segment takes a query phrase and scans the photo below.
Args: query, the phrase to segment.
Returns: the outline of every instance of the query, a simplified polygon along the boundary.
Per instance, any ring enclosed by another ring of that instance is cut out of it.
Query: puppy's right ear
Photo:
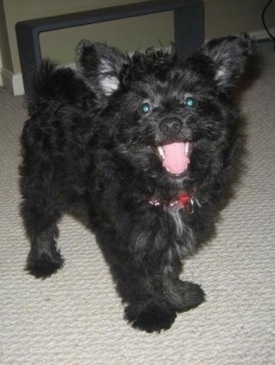
[[[116,90],[118,89],[120,82],[120,73],[125,64],[129,63],[129,57],[117,49],[101,43],[93,43],[87,40],[81,40],[77,46],[76,51],[77,61],[76,59],[77,68],[85,83],[97,93],[102,93],[107,96],[112,94]]]

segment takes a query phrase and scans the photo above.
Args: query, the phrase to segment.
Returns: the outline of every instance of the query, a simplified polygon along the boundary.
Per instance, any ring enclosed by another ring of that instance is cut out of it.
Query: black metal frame
[[[30,91],[31,75],[32,71],[40,66],[41,60],[41,50],[39,37],[40,33],[55,30],[97,23],[132,17],[140,16],[169,11],[174,11],[174,40],[179,52],[184,52],[184,54],[190,54],[195,50],[200,47],[204,40],[204,4],[203,0],[157,0],[133,4],[92,10],[81,12],[68,14],[57,16],[21,21],[16,24],[16,33],[20,60],[24,86],[26,95]]]

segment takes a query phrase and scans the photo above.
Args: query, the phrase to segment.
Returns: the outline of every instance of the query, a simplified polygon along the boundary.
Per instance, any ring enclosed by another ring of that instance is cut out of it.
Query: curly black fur
[[[232,179],[236,159],[235,152],[239,134],[239,120],[235,92],[238,80],[245,70],[247,60],[253,52],[253,44],[246,34],[236,37],[229,37],[211,41],[187,59],[180,58],[174,50],[170,53],[151,49],[143,53],[136,52],[132,57],[104,44],[82,41],[77,48],[78,71],[60,68],[49,61],[44,61],[33,82],[33,92],[28,101],[30,117],[25,124],[22,136],[21,194],[23,198],[21,210],[31,247],[27,262],[27,270],[37,278],[46,278],[63,266],[63,259],[57,247],[58,229],[57,225],[63,213],[74,214],[92,229],[111,269],[119,293],[126,305],[125,317],[134,327],[150,332],[169,329],[176,317],[176,313],[186,311],[202,303],[206,297],[199,285],[179,280],[181,260],[213,236],[219,204]],[[176,143],[187,148],[186,156],[187,166],[176,172],[168,169],[160,156],[162,147]],[[181,193],[189,197],[185,206],[177,200]]]

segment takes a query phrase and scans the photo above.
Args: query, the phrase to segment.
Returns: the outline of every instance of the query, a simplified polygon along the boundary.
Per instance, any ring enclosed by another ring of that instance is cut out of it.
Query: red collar
[[[163,200],[159,198],[152,198],[147,201],[150,205],[158,207],[159,206],[163,206],[175,209],[176,210],[183,210],[187,213],[189,214],[193,214],[195,210],[195,202],[199,207],[200,205],[198,201],[194,196],[195,195],[189,195],[189,194],[185,192],[180,194],[177,197],[167,201],[168,200]]]

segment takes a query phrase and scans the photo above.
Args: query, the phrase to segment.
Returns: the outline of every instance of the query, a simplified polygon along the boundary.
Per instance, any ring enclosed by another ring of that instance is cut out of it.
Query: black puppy
[[[26,269],[37,278],[48,277],[62,267],[63,260],[56,246],[58,235],[57,224],[63,213],[73,214],[92,229],[112,272],[117,289],[125,304],[125,317],[134,327],[150,332],[170,328],[178,312],[186,311],[204,302],[204,293],[198,284],[179,280],[182,267],[181,260],[213,235],[219,204],[231,180],[235,163],[235,152],[238,139],[238,111],[235,94],[238,79],[245,71],[247,60],[253,52],[253,45],[249,37],[244,34],[238,37],[228,37],[211,41],[189,58],[180,58],[174,50],[170,52],[149,49],[146,53],[137,52],[131,57],[107,45],[82,41],[77,48],[78,71],[57,67],[48,61],[44,62],[33,83],[33,92],[28,102],[30,117],[26,122],[22,137],[23,162],[20,169],[21,174],[22,214],[31,246]]]

